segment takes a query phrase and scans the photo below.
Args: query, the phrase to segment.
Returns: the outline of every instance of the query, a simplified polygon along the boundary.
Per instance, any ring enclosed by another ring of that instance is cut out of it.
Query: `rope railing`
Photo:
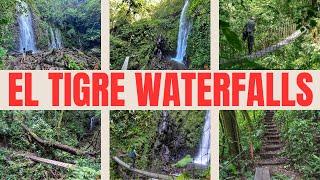
[[[230,54],[234,56],[231,56],[227,59],[223,57],[221,58],[219,64],[224,64],[239,61],[247,59],[252,60],[256,58],[259,58],[271,53],[272,53],[281,48],[289,44],[298,38],[306,32],[307,32],[307,29],[305,28],[301,28],[304,30],[297,30],[295,31],[289,36],[285,39],[282,40],[277,43],[266,48],[255,52],[249,55],[245,55],[244,53],[236,55],[231,53]]]
[[[255,34],[255,41],[254,46],[255,52],[260,51],[269,47],[277,43],[278,42],[287,38],[298,30],[296,30],[296,26],[297,25],[292,22],[285,22],[281,27],[273,28],[266,31],[258,29],[256,33]],[[247,48],[247,42],[243,40],[243,50],[239,51],[235,49],[230,46],[226,46],[222,44],[220,44],[220,54],[221,58],[228,60],[231,59],[236,59],[247,56],[248,55]]]

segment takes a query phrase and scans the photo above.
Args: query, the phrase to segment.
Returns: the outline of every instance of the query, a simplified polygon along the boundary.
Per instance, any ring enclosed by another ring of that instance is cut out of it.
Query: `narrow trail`
[[[262,149],[260,153],[260,159],[257,163],[257,169],[262,168],[267,169],[271,172],[270,173],[271,176],[280,173],[278,174],[283,174],[295,180],[299,180],[300,179],[299,174],[298,174],[293,171],[286,169],[285,166],[288,161],[288,159],[282,155],[282,154],[284,150],[284,144],[281,140],[279,131],[277,126],[273,120],[273,119],[275,112],[273,111],[266,111],[266,114],[264,119],[265,131],[263,139],[263,144]]]
[[[251,61],[257,58],[260,58],[278,50],[283,47],[294,42],[294,41],[308,31],[306,29],[305,27],[303,31],[299,30],[296,31],[292,33],[292,34],[281,41],[264,49],[257,51],[250,55],[245,56],[236,58],[232,60],[233,59],[220,59],[219,64],[221,65],[225,64],[239,61],[244,60],[246,59]]]

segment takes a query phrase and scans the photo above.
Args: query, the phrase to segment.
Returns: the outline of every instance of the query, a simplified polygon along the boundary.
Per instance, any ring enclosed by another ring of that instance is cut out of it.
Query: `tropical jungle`
[[[220,135],[219,140],[220,176],[221,179],[264,179],[291,180],[293,179],[312,180],[320,179],[320,111],[242,111],[220,111]]]
[[[93,69],[100,69],[100,44],[100,33],[101,25],[100,21],[101,13],[101,4],[100,0],[0,0],[0,59],[1,61],[0,68],[7,70],[15,69],[20,70],[70,70]]]
[[[111,13],[110,18],[110,59],[111,69],[147,70],[176,69],[210,69],[210,0],[119,0],[110,0]]]
[[[100,167],[101,161],[100,148],[101,144],[100,137],[100,111],[0,111],[0,178],[16,180],[23,179],[101,179]]]
[[[315,70],[320,69],[320,2],[316,0],[300,0],[298,1],[286,0],[220,0],[220,43],[220,69],[239,69],[243,70],[262,69],[277,69],[281,70],[290,69],[311,69]],[[248,23],[256,27],[249,29],[249,37],[247,37],[247,27]],[[252,52],[249,51],[249,41],[252,45]]]
[[[210,179],[210,111],[111,111],[110,114],[110,164],[110,179],[148,179],[152,178],[159,179]]]

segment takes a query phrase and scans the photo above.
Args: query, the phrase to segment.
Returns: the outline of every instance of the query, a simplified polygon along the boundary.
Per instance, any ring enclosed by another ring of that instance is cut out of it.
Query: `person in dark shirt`
[[[256,26],[255,19],[254,17],[251,17],[246,24],[243,31],[243,39],[244,41],[247,40],[248,46],[248,51],[249,55],[252,54],[254,45],[254,34],[256,30]]]

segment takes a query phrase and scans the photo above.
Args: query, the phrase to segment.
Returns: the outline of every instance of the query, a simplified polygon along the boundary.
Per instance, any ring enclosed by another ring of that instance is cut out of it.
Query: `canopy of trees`
[[[227,63],[221,65],[221,69],[319,69],[320,49],[319,50],[320,36],[320,21],[319,2],[315,0],[309,0],[297,1],[285,0],[281,1],[275,0],[257,0],[253,1],[249,0],[220,0],[220,59],[224,59]],[[242,33],[245,25],[250,17],[255,17],[256,24],[255,41],[254,52],[259,51],[276,44],[290,35],[295,30],[300,30],[307,29],[308,31],[298,39],[282,48],[266,55],[260,58],[256,58],[248,60],[243,57],[248,53],[246,44],[242,39]]]
[[[100,54],[100,40],[101,32],[100,34],[101,24],[100,20],[101,14],[101,0],[25,0],[29,7],[32,13],[33,29],[35,36],[36,46],[39,51],[47,51],[50,47],[51,36],[50,31],[51,28],[58,28],[61,32],[61,40],[63,44],[63,48],[69,49],[68,51],[64,51],[64,54],[68,54],[69,57],[64,57],[63,59],[67,65],[66,69],[85,69],[87,65],[81,64],[84,59],[94,59],[90,62],[96,63],[94,58],[91,58],[91,56],[99,58]],[[18,16],[22,13],[18,9],[21,0],[3,0],[0,3],[1,18],[0,16],[0,55],[1,63],[6,62],[7,64],[1,66],[8,66],[8,61],[14,61],[19,58],[10,56],[19,50],[19,26],[17,20]],[[58,57],[54,57],[56,62],[60,59]],[[82,58],[78,58],[77,55],[82,56]],[[23,67],[19,67],[18,68],[23,69]],[[2,67],[3,69],[7,67]]]
[[[3,179],[91,179],[100,179],[100,112],[90,111],[0,111],[0,177]],[[50,164],[37,161],[28,156],[34,156],[48,160],[52,160],[62,162],[57,164]],[[58,165],[65,163],[74,166],[71,168],[63,168]]]
[[[180,174],[181,179],[189,178],[202,179],[210,179],[210,168],[201,169],[197,170],[194,165],[188,165],[197,152],[200,141],[204,123],[205,111],[111,111],[110,118],[111,143],[110,145],[111,157],[118,156],[125,162],[131,166],[132,160],[127,156],[134,148],[138,155],[135,166],[135,168],[150,172],[169,175],[170,174]],[[111,161],[111,179],[128,178],[139,179],[138,175],[126,170],[114,161]]]
[[[275,167],[272,171],[272,179],[292,179],[293,177],[303,179],[318,179],[320,176],[319,172],[320,164],[320,148],[319,144],[320,140],[320,117],[318,111],[275,111],[272,119],[279,134],[283,149],[279,155],[286,160],[278,165],[269,165],[270,168]],[[258,167],[265,147],[264,141],[264,137],[266,133],[266,111],[220,111],[220,135],[219,139],[220,143],[220,179],[240,179],[245,178],[250,179],[254,177],[255,173],[255,168]],[[276,145],[272,145],[268,148],[276,147]]]

